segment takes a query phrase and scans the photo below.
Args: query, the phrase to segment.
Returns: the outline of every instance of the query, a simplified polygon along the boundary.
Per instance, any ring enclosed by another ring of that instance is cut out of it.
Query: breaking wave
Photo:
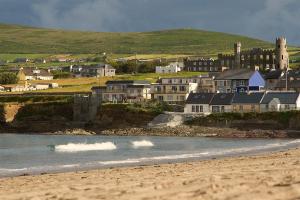
[[[133,141],[132,144],[134,148],[149,147],[153,147],[154,145],[151,141],[143,140],[141,141]]]
[[[117,149],[116,145],[114,143],[110,142],[105,142],[103,143],[98,143],[90,144],[82,143],[74,144],[76,143],[71,143],[64,145],[59,145],[55,146],[55,151],[58,152],[68,152],[72,153],[73,152],[90,151],[100,151],[109,150],[113,150]]]

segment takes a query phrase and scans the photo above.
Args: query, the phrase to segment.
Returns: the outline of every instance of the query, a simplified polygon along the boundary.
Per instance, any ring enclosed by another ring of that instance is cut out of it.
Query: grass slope
[[[232,52],[234,42],[241,41],[244,49],[255,47],[272,48],[273,44],[260,40],[254,39],[247,37],[229,34],[191,29],[182,29],[147,32],[118,33],[98,32],[69,31],[52,29],[25,27],[25,26],[0,24],[0,53],[15,53],[48,54],[71,53],[83,54],[104,52],[116,54],[132,54],[136,53],[141,54],[199,54],[205,56],[210,56],[215,55],[220,52]]]

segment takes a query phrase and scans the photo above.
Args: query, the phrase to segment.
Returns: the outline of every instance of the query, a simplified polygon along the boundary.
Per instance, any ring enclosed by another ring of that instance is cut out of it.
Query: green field
[[[109,54],[196,54],[206,56],[214,56],[218,53],[223,52],[232,52],[234,42],[241,41],[244,49],[255,47],[272,48],[274,44],[260,40],[247,37],[229,34],[191,29],[182,29],[147,32],[118,33],[98,32],[69,31],[52,29],[37,28],[15,25],[10,25],[0,24],[0,53],[9,54],[21,54],[25,53],[30,54],[64,54],[68,53],[75,54],[93,54],[105,52]]]

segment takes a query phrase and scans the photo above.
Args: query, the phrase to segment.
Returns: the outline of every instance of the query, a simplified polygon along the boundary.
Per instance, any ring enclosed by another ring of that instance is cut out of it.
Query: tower
[[[234,44],[234,50],[235,62],[236,68],[240,68],[241,66],[241,42],[238,42]]]
[[[277,68],[283,70],[288,69],[289,65],[289,55],[287,51],[287,43],[286,38],[282,37],[278,37],[280,38],[276,38],[276,49],[275,47],[276,55],[276,64]]]

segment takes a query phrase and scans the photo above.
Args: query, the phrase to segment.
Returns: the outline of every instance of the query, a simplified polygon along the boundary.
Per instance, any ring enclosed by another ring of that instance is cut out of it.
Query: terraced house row
[[[269,91],[265,92],[236,93],[191,93],[187,99],[184,111],[185,113],[194,114],[200,114],[207,115],[213,113],[236,112],[242,113],[245,112],[271,112],[276,111],[280,112],[283,111],[300,110],[300,97],[298,92],[291,92]]]

